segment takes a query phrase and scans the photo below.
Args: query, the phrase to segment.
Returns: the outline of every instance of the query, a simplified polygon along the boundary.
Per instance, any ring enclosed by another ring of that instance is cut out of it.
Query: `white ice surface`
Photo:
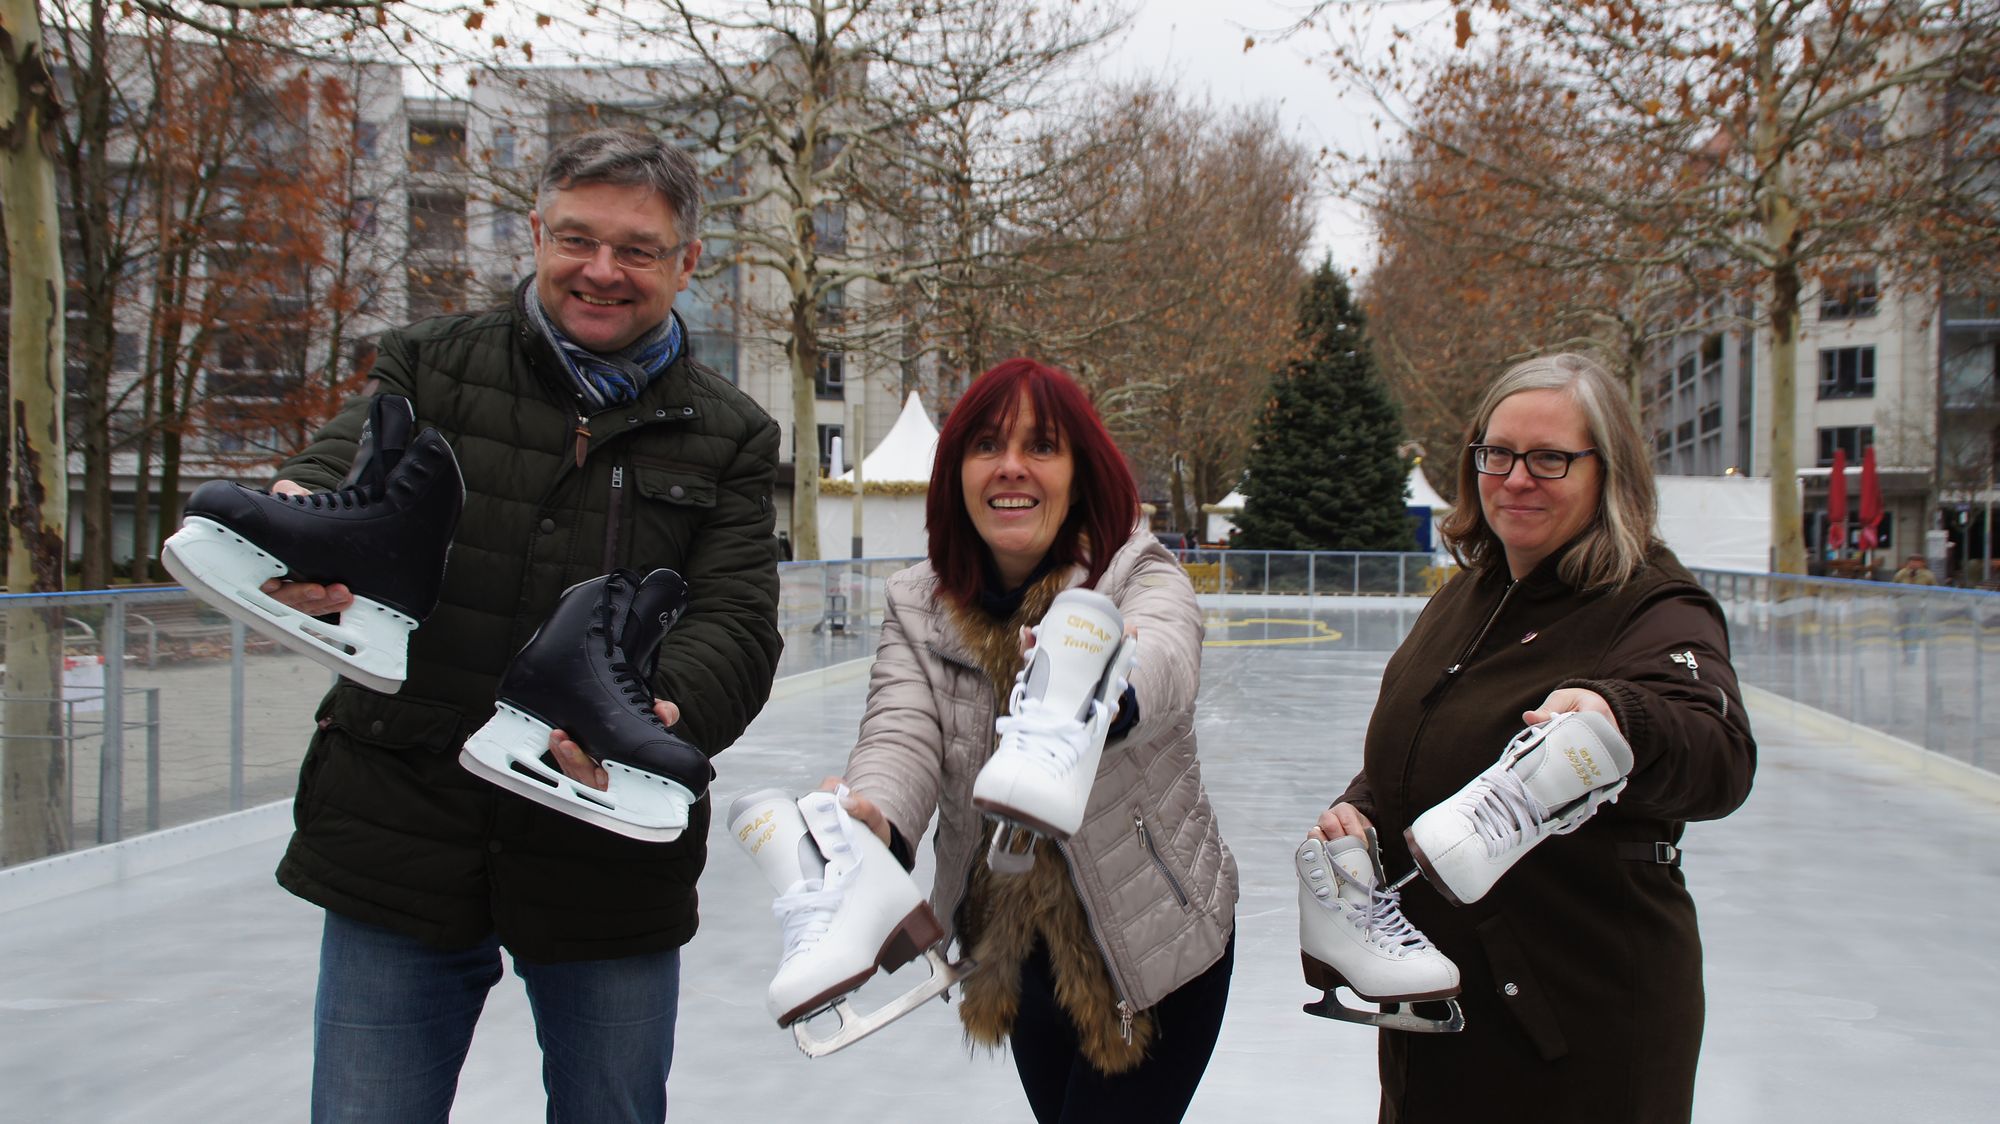
[[[1695,1118],[1718,1124],[1994,1120],[2000,1085],[2000,802],[1907,770],[1827,725],[1776,706],[1755,714],[1763,757],[1751,801],[1730,819],[1690,827],[1685,870],[1700,909],[1707,955],[1708,1022]],[[310,1066],[310,1019],[320,912],[278,889],[270,876],[284,843],[282,817],[266,816],[267,837],[166,866],[140,862],[112,881],[79,877],[76,893],[9,896],[0,873],[0,1121],[175,1122],[303,1120]],[[1205,776],[1243,875],[1236,972],[1221,1041],[1190,1116],[1195,1122],[1374,1120],[1373,1033],[1299,1013],[1311,993],[1299,976],[1290,852],[1296,837],[1353,772],[1386,651],[1355,638],[1394,633],[1348,617],[1339,640],[1212,647],[1207,653],[1200,725]],[[780,943],[762,881],[718,825],[701,887],[703,929],[685,951],[679,1040],[669,1093],[674,1121],[1009,1122],[1029,1119],[1008,1058],[966,1051],[951,1008],[938,1002],[833,1058],[806,1060],[768,1019],[761,998]],[[860,715],[866,679],[834,673],[791,683],[720,763],[719,800],[770,785],[804,789],[839,767]],[[538,1056],[521,986],[510,974],[493,993],[463,1074],[455,1121],[506,1124],[543,1119]],[[864,1008],[909,982],[894,977],[863,990]],[[1242,638],[1245,630],[1211,629],[1211,640]]]

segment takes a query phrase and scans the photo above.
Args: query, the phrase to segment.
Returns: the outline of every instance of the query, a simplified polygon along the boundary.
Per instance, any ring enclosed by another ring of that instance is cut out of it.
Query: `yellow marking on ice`
[[[1205,626],[1211,631],[1254,625],[1279,625],[1308,628],[1313,631],[1299,636],[1265,637],[1237,639],[1204,639],[1203,647],[1271,646],[1322,643],[1340,640],[1344,634],[1316,619],[1280,618],[1245,618],[1234,620],[1212,617],[1205,621]]]

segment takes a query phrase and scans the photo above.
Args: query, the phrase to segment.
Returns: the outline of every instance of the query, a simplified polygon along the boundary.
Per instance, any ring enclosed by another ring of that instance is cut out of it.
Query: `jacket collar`
[[[684,343],[680,356],[633,401],[602,409],[593,419],[614,418],[618,424],[647,424],[651,422],[695,418],[701,415],[692,395],[688,369],[690,347]],[[514,340],[547,395],[573,415],[580,410],[580,400],[551,344],[527,314],[525,304],[535,280],[532,273],[516,285],[510,304]],[[689,338],[683,321],[683,339]],[[599,432],[599,426],[592,425],[593,432]]]

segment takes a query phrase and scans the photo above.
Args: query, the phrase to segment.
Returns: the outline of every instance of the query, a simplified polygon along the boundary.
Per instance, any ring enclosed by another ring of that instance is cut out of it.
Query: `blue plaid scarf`
[[[684,335],[679,317],[670,311],[665,321],[621,350],[608,354],[593,352],[570,340],[549,316],[532,284],[525,300],[527,316],[554,348],[582,401],[586,414],[633,400],[680,356]]]

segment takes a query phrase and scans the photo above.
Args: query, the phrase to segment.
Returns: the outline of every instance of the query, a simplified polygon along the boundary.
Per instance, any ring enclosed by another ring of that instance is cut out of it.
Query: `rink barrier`
[[[313,710],[331,676],[200,603],[176,586],[0,597],[5,612],[46,611],[63,639],[63,699],[50,705],[58,732],[19,730],[18,745],[64,739],[71,792],[70,848],[81,849],[244,810],[291,796]],[[1988,734],[1982,685],[1989,659],[2000,669],[2000,593],[1711,570],[1695,571],[1728,614],[1740,680],[1980,770],[2000,771],[2000,734]],[[1203,550],[1176,551],[1206,610],[1233,612],[1416,612],[1453,569],[1430,554]],[[774,692],[808,690],[865,675],[879,633],[887,581],[913,557],[781,563],[778,617],[785,644]]]

